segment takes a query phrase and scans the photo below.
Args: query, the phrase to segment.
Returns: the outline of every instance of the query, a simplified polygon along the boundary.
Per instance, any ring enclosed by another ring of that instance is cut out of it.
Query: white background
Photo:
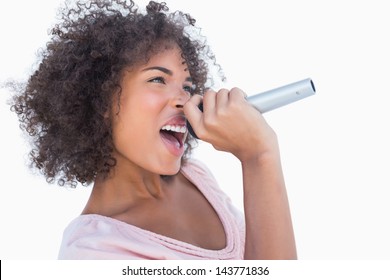
[[[386,1],[373,0],[367,1],[254,1],[166,0],[171,10],[181,9],[188,12],[197,19],[228,79],[226,87],[238,86],[245,90],[249,95],[309,77],[313,79],[317,89],[317,95],[266,114],[266,118],[278,135],[294,224],[299,257],[303,259],[390,259],[390,191],[389,164],[390,158],[389,105],[390,23]],[[82,211],[91,188],[67,189],[47,184],[40,175],[34,175],[27,164],[28,143],[19,128],[15,113],[10,112],[6,102],[11,96],[9,91],[0,89],[0,120],[2,140],[0,147],[0,172],[2,182],[0,188],[0,259],[56,259],[63,228]],[[36,64],[35,54],[48,40],[48,31],[55,21],[58,0],[2,1],[0,11],[0,82],[10,78],[25,79]],[[232,156],[218,152],[202,142],[194,156],[205,162],[214,173],[221,186],[232,198],[237,207],[242,208],[240,165]],[[142,7],[146,1],[136,1]]]

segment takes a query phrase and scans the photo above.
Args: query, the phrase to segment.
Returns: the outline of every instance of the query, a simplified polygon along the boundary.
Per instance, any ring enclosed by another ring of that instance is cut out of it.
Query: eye
[[[165,84],[165,79],[162,77],[156,77],[151,79],[147,82],[155,83],[158,83]]]
[[[194,93],[195,89],[195,85],[186,85],[182,88],[191,95]]]

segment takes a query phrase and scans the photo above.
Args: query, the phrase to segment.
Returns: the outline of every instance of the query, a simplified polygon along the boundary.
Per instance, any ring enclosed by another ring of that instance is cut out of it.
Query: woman
[[[20,94],[16,96],[13,107],[26,131],[33,137],[35,146],[30,154],[33,162],[44,174],[49,182],[57,181],[59,185],[93,184],[91,195],[82,213],[65,230],[59,255],[61,259],[296,259],[295,242],[281,166],[276,135],[260,114],[245,101],[245,93],[237,88],[214,91],[205,89],[210,86],[209,67],[216,62],[207,45],[197,35],[194,18],[181,12],[169,13],[165,4],[150,2],[145,13],[139,12],[133,2],[117,1],[94,1],[63,10],[61,23],[52,30],[52,38],[42,56],[42,61]],[[194,140],[188,133],[186,123],[188,119],[200,140],[210,142],[216,149],[229,152],[236,156],[242,165],[245,215],[236,210],[205,166],[189,157]],[[202,101],[204,109],[203,114],[197,107]]]

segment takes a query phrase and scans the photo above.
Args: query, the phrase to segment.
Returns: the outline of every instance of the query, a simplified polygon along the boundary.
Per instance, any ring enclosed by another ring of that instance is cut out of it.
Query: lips
[[[169,151],[176,155],[181,155],[184,151],[184,142],[187,135],[187,129],[185,120],[184,116],[180,115],[172,118],[165,124],[164,124],[160,130],[160,135],[163,141],[166,145]]]
[[[187,131],[187,130],[186,126],[176,125],[166,125],[161,128],[160,133],[162,136],[170,141],[177,141],[179,146],[179,147],[183,146],[184,138],[185,134]]]

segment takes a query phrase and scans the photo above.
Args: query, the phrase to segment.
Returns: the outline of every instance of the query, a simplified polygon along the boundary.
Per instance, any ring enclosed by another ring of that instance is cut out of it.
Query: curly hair
[[[195,20],[189,15],[179,11],[171,13],[165,3],[158,3],[150,1],[146,8],[146,12],[140,12],[133,1],[119,0],[106,1],[102,0],[85,2],[79,1],[72,7],[65,6],[61,11],[60,22],[52,28],[50,40],[41,54],[41,61],[20,92],[14,97],[11,109],[18,114],[20,125],[32,138],[31,165],[41,170],[48,182],[75,187],[79,181],[83,186],[93,182],[97,174],[107,175],[116,162],[112,155],[114,149],[111,124],[105,117],[105,113],[110,110],[114,95],[121,93],[120,81],[124,69],[144,63],[155,53],[166,47],[166,43],[175,43],[181,50],[183,58],[186,62],[197,94],[202,94],[207,83],[213,82],[209,74],[210,62],[217,66],[214,56],[195,25]],[[186,150],[183,159],[188,158],[195,140],[189,136],[186,142]]]

